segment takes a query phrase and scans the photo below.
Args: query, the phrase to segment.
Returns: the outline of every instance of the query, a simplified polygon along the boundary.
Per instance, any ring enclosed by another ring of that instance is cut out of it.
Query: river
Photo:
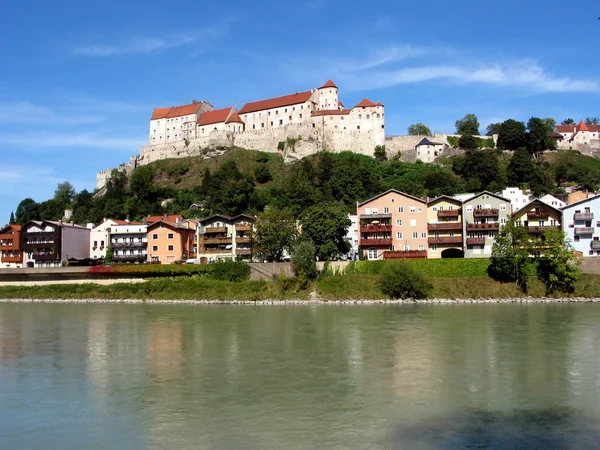
[[[600,304],[528,304],[323,306],[230,306],[119,304],[0,304],[0,449],[281,449],[575,449],[600,447]]]

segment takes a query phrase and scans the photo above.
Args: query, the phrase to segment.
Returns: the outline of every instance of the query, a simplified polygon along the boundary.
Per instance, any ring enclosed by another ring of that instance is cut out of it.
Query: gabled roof
[[[230,116],[226,121],[226,123],[240,123],[244,124],[243,120],[240,117],[237,111],[230,115]]]
[[[377,101],[375,104],[375,106],[384,106],[381,102]]]
[[[444,145],[441,143],[433,142],[426,138],[423,138],[417,145],[417,146],[424,145],[434,145],[432,146],[439,145]]]
[[[485,194],[490,195],[498,199],[503,200],[509,203],[510,205],[510,200],[503,197],[497,194],[487,191],[483,191],[481,192],[476,194],[472,197],[464,201],[463,203],[469,202]]]
[[[197,113],[202,104],[201,102],[195,102],[190,104],[181,106],[164,108],[158,108],[154,109],[152,115],[151,120],[156,120],[166,118],[173,118],[178,117],[185,116]]]
[[[347,109],[334,109],[332,110],[326,110],[312,111],[311,116],[314,117],[320,116],[339,115],[349,115],[351,110]]]
[[[312,91],[299,92],[301,93],[292,94],[274,98],[259,101],[246,103],[239,111],[239,114],[244,114],[252,112],[298,104],[309,101],[312,95]]]
[[[11,229],[15,232],[19,232],[21,230],[21,226],[20,225],[10,224],[2,228],[0,228],[0,234],[5,234],[5,231],[9,230],[7,229]]]
[[[563,211],[572,207],[580,205],[584,203],[600,197],[600,193],[596,195],[592,196],[571,204],[568,204],[562,208]]]
[[[439,201],[444,200],[451,202],[452,202],[458,205],[462,205],[462,201],[447,195],[442,195],[428,201],[427,204],[435,203]]]
[[[165,215],[167,214],[160,216],[148,216],[145,221],[145,223],[149,224],[157,222],[163,220],[168,222],[172,222],[176,223],[178,219],[179,221],[183,220],[183,217],[180,215]]]
[[[345,108],[341,100],[338,100],[338,108],[343,108],[341,109]]]
[[[385,195],[389,193],[395,193],[400,195],[406,197],[410,198],[422,203],[426,204],[426,201],[417,197],[413,196],[410,195],[394,189],[390,189],[373,197],[369,199],[359,203],[358,204],[359,207],[364,205]]]
[[[372,107],[376,106],[376,104],[366,98],[364,99],[356,105],[354,106],[357,107]]]
[[[576,125],[572,124],[574,125],[557,125],[556,128],[557,132],[562,133],[573,133],[575,128],[576,128]]]
[[[200,220],[200,224],[202,224],[215,219],[218,218],[223,220],[230,221],[232,220],[232,217],[224,215],[219,214],[215,214],[215,215],[210,216]]]
[[[253,222],[255,221],[255,217],[252,216],[247,214],[242,213],[242,214],[237,215],[232,217],[231,219],[234,221],[238,220],[239,219],[246,219]]]
[[[206,112],[201,114],[198,120],[198,125],[207,125],[219,123],[225,123],[231,114],[233,108],[230,107],[220,109]]]
[[[561,213],[561,209],[553,206],[537,198],[532,200],[517,211],[516,211],[511,215],[514,216],[520,213],[527,212],[527,208],[531,205],[535,203],[538,203],[545,206],[553,209],[560,214]]]
[[[190,228],[184,225],[184,224],[172,222],[165,220],[159,220],[159,221],[149,224],[148,225],[148,229],[149,231],[157,226],[161,224],[163,224],[170,228],[177,230],[187,230],[192,231],[194,230]]]
[[[332,88],[336,88],[337,90],[337,87],[334,82],[330,79],[323,85],[317,89]]]

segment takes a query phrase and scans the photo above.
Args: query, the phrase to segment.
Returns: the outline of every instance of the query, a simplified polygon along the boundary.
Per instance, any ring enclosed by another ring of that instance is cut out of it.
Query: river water
[[[0,449],[306,449],[575,449],[600,447],[600,304],[558,304],[318,306],[234,306],[86,304],[0,304]]]

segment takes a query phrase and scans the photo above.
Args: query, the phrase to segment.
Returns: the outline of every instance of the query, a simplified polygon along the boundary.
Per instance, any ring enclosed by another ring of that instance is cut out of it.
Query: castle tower
[[[332,80],[328,80],[325,84],[317,89],[318,95],[318,106],[319,110],[331,110],[338,109],[338,104],[339,100],[338,95],[338,89]]]

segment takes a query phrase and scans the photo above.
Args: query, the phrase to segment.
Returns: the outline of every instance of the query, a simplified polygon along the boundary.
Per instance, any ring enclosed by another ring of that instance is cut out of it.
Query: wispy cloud
[[[104,120],[104,116],[93,114],[89,115],[73,114],[68,114],[64,115],[45,107],[28,101],[18,100],[10,101],[0,102],[0,121],[4,124],[38,124],[53,125],[74,126],[97,123]]]
[[[96,132],[73,133],[64,131],[55,133],[49,132],[43,132],[23,134],[4,134],[0,135],[0,144],[9,145],[34,149],[40,148],[70,148],[74,147],[92,149],[108,149],[118,151],[128,150],[135,154],[139,147],[148,138],[144,135],[132,136],[119,136],[112,132],[108,133]]]

